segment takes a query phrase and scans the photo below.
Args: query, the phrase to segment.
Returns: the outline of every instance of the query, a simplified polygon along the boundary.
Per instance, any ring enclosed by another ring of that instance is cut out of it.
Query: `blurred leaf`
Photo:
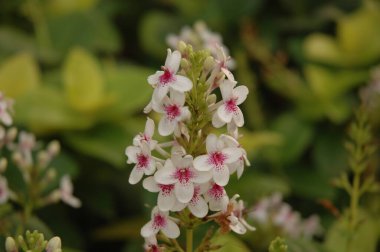
[[[100,125],[92,129],[85,132],[77,132],[65,133],[65,139],[72,147],[78,151],[91,156],[95,158],[101,159],[113,165],[118,168],[126,167],[125,163],[126,159],[124,152],[125,148],[128,144],[132,138],[132,136],[126,128],[121,126],[113,125]]]
[[[369,74],[368,70],[356,70],[358,71],[348,70],[332,71],[327,68],[309,64],[304,67],[305,77],[308,83],[313,91],[319,98],[328,100],[336,97],[343,94],[348,91],[357,86],[364,83],[369,78]]]
[[[40,83],[40,73],[37,64],[31,54],[27,53],[21,52],[7,59],[0,67],[0,90],[10,97],[16,98],[38,87]]]
[[[83,49],[79,48],[74,48],[69,54],[66,60],[63,70],[63,77],[66,97],[71,107],[82,112],[91,112],[110,102],[110,97],[106,97],[105,92],[105,85],[102,73],[97,61],[90,53]]]
[[[170,14],[156,11],[157,12],[148,12],[143,18],[140,25],[139,30],[139,36],[140,42],[143,48],[146,52],[159,59],[163,59],[165,57],[167,48],[166,41],[166,36],[170,33],[174,31],[179,29],[180,25],[179,20]]]
[[[115,223],[105,227],[100,228],[96,230],[95,230],[93,234],[96,239],[103,240],[118,240],[133,239],[140,238],[140,230],[142,226],[146,223],[146,220],[140,217],[136,217],[130,219],[124,220],[120,220]]]
[[[120,40],[117,32],[108,19],[98,11],[92,10],[94,11],[79,12],[54,18],[48,20],[48,24],[52,42],[55,48],[63,54],[72,47],[81,46],[89,50],[111,53],[118,51],[120,47]]]
[[[81,11],[85,11],[95,6],[95,4],[99,1],[97,0],[50,0],[45,2],[45,9],[47,13],[53,16],[57,16],[69,14],[75,12]]]
[[[2,54],[7,55],[21,51],[35,52],[36,51],[34,39],[30,36],[22,31],[17,29],[17,28],[12,27],[2,26],[0,28],[0,50],[1,56],[4,55]]]
[[[218,245],[222,245],[222,248],[214,251],[221,252],[229,252],[233,251],[236,252],[249,252],[250,250],[242,241],[231,234],[227,234],[225,235],[219,235],[214,238],[211,240],[213,244]]]
[[[282,135],[283,139],[283,143],[280,147],[272,149],[276,156],[283,162],[291,162],[299,158],[306,149],[311,141],[314,133],[314,131],[311,125],[297,117],[295,114],[288,113],[280,116],[273,122],[272,130]]]
[[[15,104],[15,120],[19,123],[26,125],[35,133],[50,133],[64,130],[81,129],[85,129],[89,127],[94,123],[92,118],[79,113],[71,109],[66,103],[61,93],[57,90],[45,88],[41,88],[30,92],[17,100]]]
[[[318,243],[308,239],[290,239],[290,238],[286,240],[288,245],[288,252],[329,252],[319,244]]]
[[[347,251],[347,243],[349,238],[351,237],[351,242],[350,251],[358,251],[375,252],[377,243],[378,233],[377,223],[373,217],[364,210],[362,208],[359,212],[358,217],[359,222],[354,234],[350,234],[348,228],[349,222],[348,211],[339,219],[338,219],[328,231],[327,236],[325,242],[326,247],[329,249],[329,252],[336,252]]]
[[[335,195],[335,191],[329,180],[330,177],[315,169],[309,165],[305,166],[299,167],[292,167],[287,171],[288,177],[292,192],[296,195],[307,198],[312,199],[324,198],[325,199],[333,199]]]
[[[269,248],[269,252],[286,252],[288,251],[288,247],[286,242],[285,239],[278,237],[276,237],[270,244]]]
[[[144,67],[132,65],[119,66],[111,65],[106,65],[105,72],[106,83],[110,93],[114,96],[116,103],[104,116],[109,116],[116,113],[120,119],[120,115],[131,114],[137,111],[142,111],[143,107],[148,104],[153,91],[153,90],[147,83],[147,77],[155,71]]]
[[[240,138],[240,142],[243,147],[243,148],[247,150],[248,157],[253,157],[254,153],[263,148],[277,146],[282,146],[283,142],[283,136],[280,134],[276,132],[272,131],[260,131],[254,132],[248,131],[242,128],[240,132],[244,137]]]

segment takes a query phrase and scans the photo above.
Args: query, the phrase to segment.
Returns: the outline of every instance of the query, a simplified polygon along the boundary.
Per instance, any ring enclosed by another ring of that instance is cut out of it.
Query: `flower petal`
[[[224,124],[225,126],[225,122],[221,120],[217,112],[216,111],[213,115],[212,120],[212,124],[215,128],[219,128],[223,126]]]
[[[159,81],[159,77],[165,72],[161,71],[157,71],[155,74],[151,75],[147,78],[147,80],[150,85],[154,85],[158,83]]]
[[[208,162],[209,156],[207,155],[202,155],[195,158],[193,164],[194,164],[194,168],[199,171],[209,171],[214,167]]]
[[[160,192],[158,196],[157,202],[158,208],[159,206],[160,211],[168,211],[172,209],[176,202],[176,198],[174,194],[173,193],[169,194],[164,194]]]
[[[141,236],[143,236],[145,238],[150,237],[154,235],[159,231],[157,229],[156,231],[153,227],[153,225],[152,221],[149,221],[149,222],[145,224],[142,228],[140,232]]]
[[[157,86],[154,90],[153,95],[153,99],[154,101],[152,102],[154,107],[154,104],[159,104],[164,98],[168,93],[169,91],[169,87],[168,85],[164,85],[162,86]]]
[[[170,71],[170,72],[174,74],[177,72],[180,65],[181,58],[181,54],[180,52],[176,50],[173,53],[169,48],[167,51],[167,57],[165,63],[165,67],[167,67]]]
[[[132,170],[130,175],[129,178],[129,183],[133,185],[138,183],[142,178],[144,174],[143,170],[139,169],[135,166]]]
[[[238,97],[237,98],[236,104],[239,105],[245,101],[249,92],[248,88],[247,87],[242,85],[242,86],[235,87],[233,91],[234,97]]]
[[[231,147],[227,147],[229,148],[224,148],[222,151],[224,155],[225,153],[226,158],[225,162],[229,164],[232,163],[233,163],[239,160],[240,157],[241,159],[243,152],[242,154],[242,150],[239,148]]]
[[[244,124],[244,117],[241,110],[239,109],[241,108],[237,108],[237,109],[233,114],[233,119],[237,127],[242,127]]]
[[[176,170],[173,165],[171,160],[167,160],[163,168],[159,169],[158,170],[154,175],[154,177],[157,183],[168,185],[169,184],[173,184],[177,181],[173,176]]]
[[[188,78],[184,76],[178,75],[175,76],[175,81],[172,82],[170,86],[175,90],[179,92],[186,92],[192,89],[193,85],[192,81]]]
[[[140,151],[141,151],[139,147],[133,146],[128,146],[125,151],[126,156],[127,154],[128,159],[127,163],[129,164],[133,163],[137,163],[137,158],[136,158],[138,153],[140,153]]]
[[[230,173],[229,175],[229,171],[227,167],[228,166],[223,165],[217,169],[213,169],[213,178],[216,184],[221,185],[219,186],[224,186],[228,184]]]
[[[167,224],[162,230],[162,232],[169,238],[174,239],[178,237],[179,237],[180,233],[179,227],[178,226],[175,222],[169,219],[167,220]]]
[[[155,128],[155,124],[154,122],[151,118],[147,117],[146,126],[145,124],[145,129],[144,133],[147,137],[152,138],[152,137],[154,133]]]
[[[189,209],[193,215],[199,218],[202,218],[206,216],[208,212],[208,206],[204,199],[202,197],[198,197],[200,198],[193,204],[191,202],[188,206]]]
[[[160,189],[157,184],[157,183],[154,178],[155,177],[151,176],[146,178],[143,180],[143,188],[150,192],[159,192],[160,190]]]
[[[193,179],[194,182],[197,183],[201,184],[204,183],[208,182],[212,177],[212,175],[211,171],[196,171],[194,170],[195,175]]]
[[[208,153],[217,151],[217,149],[218,137],[214,134],[209,134],[206,139],[206,149]]]
[[[174,191],[177,199],[178,199],[179,202],[183,203],[187,203],[192,199],[194,192],[194,184],[190,182],[188,183],[183,183],[177,182],[175,185]]]
[[[176,121],[170,121],[166,118],[164,117],[162,117],[159,123],[158,130],[161,136],[167,136],[173,133],[174,130],[177,123]]]
[[[173,89],[170,89],[170,98],[176,105],[183,106],[185,102],[185,94],[182,92],[177,91]]]
[[[218,109],[217,112],[218,115],[220,120],[226,123],[228,123],[232,120],[233,114],[232,110],[231,113],[227,108],[224,102]]]
[[[224,80],[220,85],[221,95],[222,93],[223,100],[226,100],[231,98],[233,94],[233,88],[236,84],[237,83],[229,80]]]

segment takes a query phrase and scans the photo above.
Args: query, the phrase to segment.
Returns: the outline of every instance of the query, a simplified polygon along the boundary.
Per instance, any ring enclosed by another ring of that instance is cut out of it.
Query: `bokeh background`
[[[145,79],[163,64],[166,54],[166,38],[168,34],[178,34],[183,26],[190,26],[202,19],[212,31],[219,33],[236,62],[235,79],[249,87],[250,93],[243,107],[246,120],[242,141],[252,163],[240,180],[233,179],[227,190],[230,196],[238,192],[249,207],[253,206],[258,200],[275,192],[281,193],[289,204],[305,218],[315,213],[320,217],[323,232],[314,239],[288,238],[291,251],[327,251],[324,245],[337,218],[334,208],[345,210],[350,198],[341,190],[334,188],[331,181],[347,168],[347,155],[343,145],[348,124],[360,102],[358,94],[361,88],[380,79],[379,74],[374,74],[380,61],[380,10],[378,1],[340,0],[233,0],[151,0],[2,0],[0,4],[0,90],[15,100],[15,124],[34,133],[42,140],[58,139],[62,145],[62,153],[55,163],[73,177],[76,195],[83,201],[81,209],[73,209],[62,204],[47,207],[37,212],[41,231],[61,236],[67,251],[141,251],[143,242],[139,234],[140,228],[149,218],[149,208],[144,204],[153,205],[156,197],[141,187],[128,185],[128,177],[132,167],[126,164],[125,147],[131,144],[133,136],[144,129],[145,119],[141,109],[149,102],[152,91]],[[242,241],[229,237],[242,251],[263,251],[276,235],[287,236],[278,230],[259,230],[243,236]],[[363,244],[371,243],[374,250],[379,236],[380,194],[373,193],[366,196],[361,205],[374,219],[375,224],[363,231]],[[380,100],[378,95],[372,107],[371,120],[375,134],[378,130]],[[366,252],[361,243],[356,251]],[[74,82],[82,85],[70,85]]]

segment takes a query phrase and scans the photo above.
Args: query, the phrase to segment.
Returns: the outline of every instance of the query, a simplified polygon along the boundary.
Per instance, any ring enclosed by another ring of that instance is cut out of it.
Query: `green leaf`
[[[75,109],[82,112],[91,112],[98,109],[99,107],[103,106],[110,101],[105,94],[105,85],[102,72],[97,61],[90,53],[83,49],[79,48],[74,48],[69,54],[65,62],[63,69],[63,77],[66,97],[70,106]]]
[[[106,65],[105,70],[105,76],[108,89],[115,99],[115,104],[104,116],[110,116],[114,113],[120,117],[126,114],[131,114],[137,111],[142,111],[143,107],[147,105],[152,94],[153,90],[147,82],[147,77],[155,71],[148,68],[132,65],[117,66],[113,65]]]
[[[52,16],[59,16],[77,12],[81,11],[85,11],[94,7],[98,0],[51,0],[46,2],[44,7],[47,13]]]
[[[85,132],[74,132],[65,134],[65,140],[74,148],[78,151],[96,158],[100,159],[109,163],[113,165],[118,168],[126,167],[125,163],[126,159],[124,153],[125,147],[129,144],[131,139],[132,139],[133,135],[129,133],[128,129],[125,127],[114,125],[100,125],[97,127],[92,129]]]
[[[6,94],[4,95],[15,98],[19,97],[26,93],[31,91],[38,87],[40,83],[40,73],[36,62],[31,54],[27,53],[21,52],[7,59],[0,67],[0,90]]]
[[[35,42],[33,38],[27,34],[22,31],[12,27],[2,26],[0,28],[0,50],[1,56],[6,55],[20,51],[36,52]]]
[[[335,252],[348,251],[347,248],[348,240],[351,236],[350,251],[359,251],[374,252],[376,251],[376,247],[378,235],[378,229],[376,219],[366,212],[366,211],[362,209],[359,211],[358,218],[359,222],[357,227],[353,234],[350,234],[349,227],[349,222],[348,211],[342,217],[338,219],[328,231],[327,236],[325,242],[326,247],[328,248],[329,252]]]
[[[291,162],[299,158],[306,149],[311,141],[313,137],[314,131],[311,125],[305,121],[299,118],[294,114],[288,113],[282,115],[275,120],[273,125],[272,130],[282,135],[283,139],[283,144],[279,147],[273,149],[274,155],[282,162]]]
[[[93,122],[92,118],[79,113],[71,109],[66,103],[63,96],[58,90],[45,88],[41,88],[30,92],[22,97],[19,98],[15,104],[15,118],[16,122],[26,125],[35,133],[39,134],[56,132],[64,130],[85,129],[92,126]]]
[[[290,239],[287,239],[288,248],[288,252],[313,252],[327,252],[327,251],[323,246],[318,243],[308,239],[294,239],[288,238]]]
[[[167,13],[159,12],[148,12],[143,18],[139,28],[139,36],[140,42],[143,48],[146,52],[159,59],[163,59],[166,54],[166,50],[168,46],[166,44],[166,36],[170,33],[174,31],[179,29],[180,25],[178,19],[172,16]]]
[[[112,224],[108,226],[100,228],[94,231],[94,237],[95,237],[100,240],[116,240],[135,239],[140,238],[140,230],[146,221],[146,220],[140,217],[136,218],[133,218],[125,220],[118,220],[117,223]]]
[[[220,249],[214,251],[221,252],[232,252],[230,251],[239,252],[249,252],[250,250],[242,241],[231,234],[227,234],[225,235],[219,235],[214,238],[211,240],[212,244],[219,245],[223,247]]]
[[[81,12],[77,12],[70,14],[48,19],[48,26],[54,48],[58,50],[63,56],[71,47],[80,46],[92,51],[100,51],[109,53],[113,53],[118,51],[120,47],[120,39],[115,28],[114,28],[112,24],[103,14],[98,11],[92,10],[93,11]]]

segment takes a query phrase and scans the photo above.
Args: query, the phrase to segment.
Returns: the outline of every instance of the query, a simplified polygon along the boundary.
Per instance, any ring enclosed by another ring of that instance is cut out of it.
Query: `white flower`
[[[156,168],[156,164],[151,155],[151,151],[146,141],[142,141],[140,147],[134,146],[130,146],[126,148],[125,154],[127,155],[128,159],[127,163],[132,164],[130,163],[134,163],[136,164],[132,170],[132,171],[129,178],[129,183],[132,184],[137,184],[142,178],[144,174],[147,175],[152,175],[154,172]]]
[[[244,124],[244,118],[242,113],[238,105],[245,101],[249,91],[247,87],[241,86],[235,87],[236,83],[229,80],[224,80],[220,85],[223,101],[222,105],[216,111],[213,116],[212,121],[213,126],[217,128],[222,127],[226,123],[231,123],[232,120],[235,123],[237,127],[242,127]]]
[[[143,182],[143,187],[147,190],[151,192],[159,192],[157,200],[157,204],[158,208],[162,211],[167,211],[172,210],[177,201],[176,197],[174,193],[174,184],[168,184],[166,185],[157,183],[152,175],[149,177],[145,178]]]
[[[153,150],[157,143],[157,141],[152,139],[153,135],[154,135],[155,125],[153,120],[148,117],[146,123],[144,133],[141,133],[135,136],[133,140],[133,144],[136,146],[140,146],[142,143],[142,141],[146,141],[148,144],[151,150]]]
[[[37,147],[36,143],[36,139],[34,135],[32,133],[28,133],[23,131],[21,131],[19,135],[18,148],[21,154],[22,154],[23,160],[26,164],[31,165],[33,161],[32,156],[32,150],[33,150]]]
[[[224,73],[228,80],[233,81],[235,81],[234,77],[229,68],[233,68],[234,64],[230,56],[227,56],[224,48],[218,44],[216,44],[215,49],[216,47],[215,53],[216,51],[216,61],[220,70]]]
[[[8,102],[4,100],[0,100],[0,121],[3,122],[4,125],[9,126],[12,124],[13,120],[9,113],[9,104]]]
[[[195,158],[194,162],[194,166],[196,170],[203,171],[208,171],[212,170],[213,180],[214,178],[215,183],[221,186],[224,186],[228,183],[230,174],[229,169],[227,165],[235,162],[241,157],[242,153],[239,149],[234,147],[230,147],[224,148],[224,144],[222,140],[218,139],[217,135],[211,134],[206,138],[206,148],[208,154],[199,156]]]
[[[5,177],[1,176],[0,177],[0,204],[5,204],[3,203],[7,202],[9,195],[9,190],[7,180]]]
[[[302,231],[303,235],[307,238],[311,238],[313,236],[322,232],[322,228],[320,224],[320,220],[319,216],[315,215],[313,215],[303,221],[302,226]]]
[[[193,168],[193,158],[189,155],[184,156],[186,157],[174,156],[170,159],[166,160],[164,167],[156,172],[154,176],[156,181],[161,184],[169,185],[174,183],[174,191],[175,195],[179,202],[184,203],[188,203],[192,198],[194,194],[194,183],[205,183],[211,179],[211,174],[208,172],[199,172]]]
[[[151,215],[151,219],[148,223],[143,226],[141,230],[141,234],[144,238],[151,237],[155,235],[161,230],[163,233],[165,235],[169,238],[173,239],[177,238],[180,234],[180,232],[179,228],[175,222],[169,218],[169,215],[167,211],[160,211],[156,206],[152,211]]]
[[[230,214],[231,215],[226,218],[230,221],[229,227],[236,233],[241,234],[245,234],[247,231],[247,229],[251,231],[257,230],[256,229],[256,228],[248,224],[243,217],[243,212],[245,208],[242,200],[237,201],[237,198],[240,196],[236,194],[231,199],[229,203],[230,207],[232,210]]]
[[[208,212],[208,206],[206,200],[201,196],[206,192],[207,188],[207,184],[200,185],[198,184],[194,186],[194,192],[193,196],[189,202],[187,204],[183,203],[177,203],[175,207],[175,211],[180,211],[182,210],[187,206],[191,213],[195,216],[199,218],[202,218],[206,216]]]
[[[229,202],[229,199],[224,188],[215,183],[210,183],[210,187],[204,195],[206,200],[209,204],[209,207],[211,211],[221,211],[226,209]]]
[[[245,149],[242,148],[238,141],[234,138],[230,136],[222,134],[220,138],[222,139],[226,146],[231,147],[239,148],[242,154],[239,159],[235,162],[229,165],[230,170],[230,174],[234,173],[236,170],[237,174],[238,179],[239,178],[241,177],[244,170],[244,167],[245,165],[250,166],[250,163],[248,159],[247,158],[247,154],[245,150]]]
[[[70,177],[67,175],[66,175],[62,177],[60,183],[60,197],[63,202],[71,206],[71,207],[78,208],[81,206],[81,201],[73,195],[73,186]]]
[[[188,119],[191,115],[187,106],[184,107],[185,101],[185,94],[171,90],[170,93],[170,98],[166,96],[163,100],[161,104],[153,104],[153,108],[156,112],[164,114],[159,123],[158,128],[159,133],[163,136],[167,136],[173,133],[177,129],[178,123]]]
[[[188,91],[192,88],[193,84],[189,78],[180,75],[176,75],[179,68],[181,59],[181,55],[179,51],[172,52],[169,48],[167,51],[167,57],[165,62],[165,66],[161,67],[163,71],[158,71],[154,74],[148,77],[148,83],[154,87],[155,89],[153,94],[153,98],[154,102],[159,103],[165,96],[169,92],[169,88],[173,89],[179,92],[184,92]]]
[[[147,252],[160,252],[161,250],[159,246],[158,247],[157,239],[155,235],[152,236],[144,238],[145,241],[144,246],[144,251]]]

